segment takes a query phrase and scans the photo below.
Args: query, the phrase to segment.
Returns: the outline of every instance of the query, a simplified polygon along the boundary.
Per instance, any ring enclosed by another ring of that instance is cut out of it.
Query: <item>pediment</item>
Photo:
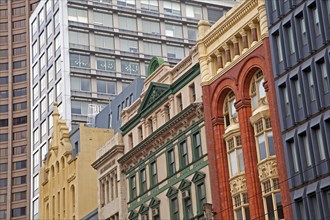
[[[156,197],[152,198],[152,200],[150,202],[149,207],[154,207],[160,204],[160,200]]]
[[[167,197],[172,197],[174,195],[178,194],[178,189],[177,189],[174,187],[170,187],[166,194]]]
[[[138,217],[138,213],[134,212],[136,211],[131,211],[128,217],[130,219],[137,218]]]
[[[143,213],[148,212],[149,209],[150,208],[143,204],[140,206],[139,213]]]
[[[159,83],[152,82],[147,90],[140,107],[139,112],[142,112],[152,106],[156,103],[161,100],[161,99],[165,93],[170,87],[170,85]]]
[[[191,186],[191,182],[187,180],[183,179],[185,180],[182,180],[179,186],[179,190],[183,190]]]
[[[193,177],[192,179],[192,183],[193,181],[194,183],[199,181],[203,179],[205,179],[206,174],[205,174],[201,172],[196,172]]]

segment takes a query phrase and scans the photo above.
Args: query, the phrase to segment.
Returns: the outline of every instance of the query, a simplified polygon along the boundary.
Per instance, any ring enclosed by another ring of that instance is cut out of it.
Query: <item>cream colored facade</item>
[[[41,167],[40,188],[40,219],[80,219],[82,218],[97,208],[97,192],[96,171],[90,165],[95,159],[96,149],[113,136],[113,130],[108,129],[88,128],[81,124],[79,128],[80,135],[79,140],[72,145],[70,141],[70,137],[69,130],[64,120],[61,120],[55,103],[53,115],[54,129],[49,151]]]
[[[171,67],[167,64],[161,64],[159,68],[149,75],[145,82],[141,96],[128,108],[124,109],[122,115],[122,127],[124,147],[124,156],[118,160],[122,172],[126,173],[127,199],[127,209],[128,219],[186,219],[191,218],[202,219],[204,215],[203,210],[203,203],[212,203],[211,197],[207,150],[206,143],[200,82],[200,75],[197,49],[193,48],[189,55],[175,66]],[[154,64],[152,59],[150,65]]]
[[[97,170],[98,190],[98,215],[99,219],[116,220],[123,219],[127,219],[126,194],[125,175],[121,173],[117,160],[123,155],[124,151],[124,147],[121,133],[116,133],[113,138],[109,140],[100,148],[96,152],[96,161],[91,165]]]

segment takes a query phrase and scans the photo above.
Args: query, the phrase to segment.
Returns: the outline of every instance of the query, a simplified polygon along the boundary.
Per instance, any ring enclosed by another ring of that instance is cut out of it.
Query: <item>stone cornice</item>
[[[95,169],[97,169],[102,165],[107,162],[111,159],[115,157],[114,156],[121,153],[123,154],[124,152],[124,145],[115,145],[108,151],[100,157],[94,162],[90,165]]]
[[[237,24],[242,21],[246,21],[246,20],[245,16],[254,9],[257,9],[258,4],[258,0],[247,0],[238,5],[239,6],[234,7],[229,11],[221,18],[217,21],[205,36],[202,40],[207,48],[209,46],[214,42],[217,41],[222,35],[231,29]]]

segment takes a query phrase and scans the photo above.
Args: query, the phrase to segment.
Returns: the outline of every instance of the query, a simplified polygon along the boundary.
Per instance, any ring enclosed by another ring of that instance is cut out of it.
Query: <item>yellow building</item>
[[[97,196],[97,184],[96,171],[89,165],[95,161],[96,149],[102,145],[114,135],[114,131],[110,129],[88,128],[81,124],[78,129],[70,133],[65,121],[59,118],[60,116],[58,112],[57,105],[54,105],[53,121],[54,129],[49,151],[41,167],[40,192],[40,219],[80,219],[87,215],[98,207]]]

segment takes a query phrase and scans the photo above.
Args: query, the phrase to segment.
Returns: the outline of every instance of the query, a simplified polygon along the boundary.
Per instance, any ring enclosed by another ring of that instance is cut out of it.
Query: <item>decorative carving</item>
[[[261,162],[258,165],[258,169],[259,177],[261,182],[266,179],[278,176],[277,165],[276,158],[271,158]]]
[[[241,175],[236,176],[231,179],[230,182],[231,193],[234,195],[235,194],[246,191],[247,190],[245,174],[241,174]]]

